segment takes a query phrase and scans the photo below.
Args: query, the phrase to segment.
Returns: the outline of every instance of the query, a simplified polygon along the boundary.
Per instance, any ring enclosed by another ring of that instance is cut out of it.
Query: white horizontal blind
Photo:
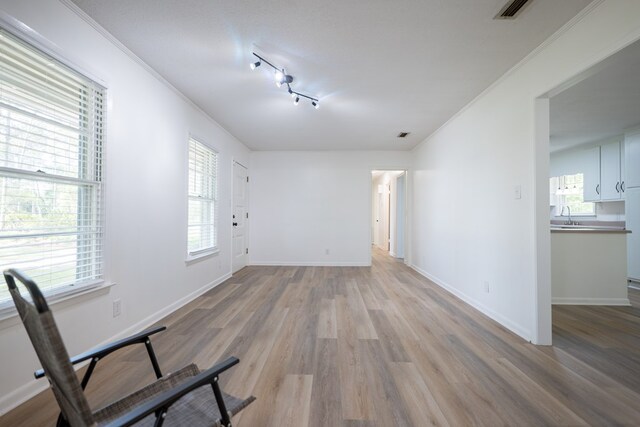
[[[102,277],[102,196],[103,88],[0,28],[0,269],[19,268],[32,277],[45,293],[57,293],[94,283]],[[0,281],[0,305],[10,298],[3,277]]]
[[[192,255],[216,249],[217,245],[217,153],[203,144],[192,138],[189,141],[189,174],[188,203],[188,253]]]

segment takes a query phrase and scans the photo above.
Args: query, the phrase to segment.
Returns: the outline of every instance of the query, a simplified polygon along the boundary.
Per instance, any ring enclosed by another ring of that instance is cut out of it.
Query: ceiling
[[[550,99],[550,140],[552,152],[578,145],[591,143],[622,134],[627,129],[640,126],[640,42],[636,42],[625,48],[576,78],[576,83]]]
[[[255,0],[233,1],[207,0],[160,1],[156,0],[72,0],[84,11],[237,138],[253,150],[409,150],[426,138],[464,106],[584,8],[592,0],[532,0],[516,20],[493,20],[507,0],[314,0]],[[271,71],[263,66],[251,72],[252,52],[256,52],[294,76],[293,89],[319,98],[322,106],[316,111],[307,101],[294,106],[284,89],[276,89]],[[408,138],[400,139],[395,136],[401,131],[410,132]]]

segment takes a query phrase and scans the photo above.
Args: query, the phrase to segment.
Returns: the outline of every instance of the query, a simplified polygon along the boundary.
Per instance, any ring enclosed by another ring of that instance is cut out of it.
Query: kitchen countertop
[[[579,226],[570,226],[572,227],[564,226],[565,227],[557,226],[551,226],[549,230],[553,233],[612,233],[619,233],[624,234],[633,232],[630,230],[623,229],[611,227],[601,227]]]
[[[626,223],[623,221],[607,221],[585,220],[579,220],[579,224],[573,225],[566,225],[564,220],[552,219],[550,225],[551,232],[574,233],[585,233],[631,233],[631,230],[626,230]]]

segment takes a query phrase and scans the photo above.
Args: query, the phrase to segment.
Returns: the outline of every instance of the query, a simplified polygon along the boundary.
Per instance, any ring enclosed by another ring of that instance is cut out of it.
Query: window
[[[65,292],[98,283],[102,276],[102,203],[103,88],[0,28],[0,271],[9,268],[19,268],[34,279],[46,294]],[[0,305],[8,305],[10,297],[3,277],[0,286]]]
[[[189,174],[188,197],[188,255],[193,256],[213,252],[217,249],[217,153],[203,144],[192,138],[189,141]]]
[[[555,193],[557,200],[556,215],[559,216],[563,213],[565,207],[569,207],[571,214],[576,216],[583,215],[595,215],[595,204],[591,202],[584,202],[584,184],[583,173],[567,175],[551,178],[552,188],[556,188]],[[569,215],[568,212],[564,214]]]

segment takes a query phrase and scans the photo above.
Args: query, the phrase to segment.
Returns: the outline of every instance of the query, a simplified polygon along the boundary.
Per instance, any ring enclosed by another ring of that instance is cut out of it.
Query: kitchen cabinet
[[[593,147],[583,151],[582,160],[584,179],[584,200],[589,202],[610,201],[620,200],[625,198],[625,190],[629,185],[623,181],[626,172],[625,163],[625,146],[619,141],[614,141],[599,146]]]
[[[600,200],[605,201],[624,199],[624,185],[622,177],[621,146],[621,142],[617,141],[600,146]]]
[[[628,272],[628,277],[633,280],[640,282],[640,132],[625,135],[625,176],[626,180],[625,185],[625,208],[626,228],[631,231],[627,238]]]
[[[625,171],[625,188],[636,187],[640,187],[640,133],[633,134],[627,134],[625,137],[625,162],[626,166]]]
[[[601,190],[600,180],[601,182],[600,169],[600,146],[596,146],[583,151],[582,171],[584,182],[584,200],[592,202],[601,200]]]
[[[628,277],[635,281],[640,281],[640,187],[634,187],[632,188],[627,188],[625,205],[626,211],[626,228],[632,232],[627,237]]]
[[[578,229],[564,230],[557,230],[551,229],[551,262],[552,304],[629,305],[627,285],[627,274],[626,239],[629,234],[623,231],[583,230]]]

